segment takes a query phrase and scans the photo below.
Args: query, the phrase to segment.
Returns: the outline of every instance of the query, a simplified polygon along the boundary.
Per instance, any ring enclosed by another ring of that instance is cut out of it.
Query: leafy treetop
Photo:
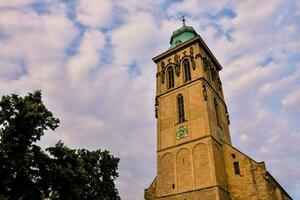
[[[41,91],[36,91],[33,93],[29,93],[26,97],[21,97],[15,94],[3,96],[0,101],[0,199],[13,200],[17,200],[61,199],[66,200],[70,199],[109,200],[119,200],[120,198],[114,182],[118,175],[117,171],[119,159],[115,157],[108,152],[99,150],[91,151],[84,149],[75,150],[68,148],[61,140],[53,147],[49,147],[44,151],[36,144],[48,129],[54,130],[59,126],[59,121],[46,107],[42,101]]]

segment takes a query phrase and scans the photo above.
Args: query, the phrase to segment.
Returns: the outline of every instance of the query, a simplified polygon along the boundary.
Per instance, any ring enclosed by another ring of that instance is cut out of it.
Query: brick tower
[[[208,200],[253,199],[257,200],[264,199],[292,199],[266,170],[264,162],[258,163],[232,146],[229,129],[229,117],[223,93],[222,85],[219,74],[222,67],[202,39],[191,26],[186,26],[183,19],[183,26],[179,29],[174,31],[170,41],[171,47],[163,53],[152,59],[157,65],[155,110],[157,121],[157,175],[149,188],[145,190],[145,200]]]

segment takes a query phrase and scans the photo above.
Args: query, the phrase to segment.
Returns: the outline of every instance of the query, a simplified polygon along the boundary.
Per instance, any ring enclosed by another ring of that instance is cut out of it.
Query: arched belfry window
[[[181,94],[180,93],[177,97],[178,114],[178,119],[179,123],[183,122],[185,121],[184,110],[184,104],[183,95]]]
[[[191,80],[191,76],[190,63],[188,59],[184,59],[183,61],[184,75],[184,79],[185,83],[186,81],[190,81]]]
[[[167,79],[168,86],[168,89],[170,89],[174,87],[174,71],[173,67],[169,67],[167,71],[167,77],[168,81]]]
[[[215,97],[214,99],[214,105],[216,117],[217,124],[220,128],[221,127],[220,123],[220,119],[219,112],[218,103]]]

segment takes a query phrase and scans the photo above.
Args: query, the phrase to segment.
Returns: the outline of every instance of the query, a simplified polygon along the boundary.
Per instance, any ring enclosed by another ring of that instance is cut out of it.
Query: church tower
[[[183,26],[173,33],[170,40],[171,47],[166,51],[152,59],[157,64],[156,85],[155,112],[157,120],[157,175],[149,188],[145,190],[145,200],[152,200],[160,199],[165,200],[219,200],[240,199],[260,199],[257,192],[262,189],[267,194],[267,184],[255,183],[258,175],[267,172],[263,163],[258,163],[231,146],[231,141],[229,129],[229,117],[223,93],[222,85],[219,75],[222,67],[202,39],[192,27],[186,25],[183,19]],[[243,198],[243,189],[239,189],[239,185],[250,184],[249,188],[245,185],[244,189],[248,190],[249,195],[254,195],[253,198],[247,195]],[[279,195],[286,192],[279,185],[274,188],[279,188]]]

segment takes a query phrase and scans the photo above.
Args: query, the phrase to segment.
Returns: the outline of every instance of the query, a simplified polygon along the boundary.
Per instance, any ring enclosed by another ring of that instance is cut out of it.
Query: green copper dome
[[[170,48],[170,49],[175,47],[180,44],[185,42],[197,36],[197,34],[193,27],[189,26],[186,26],[184,22],[183,25],[180,29],[179,29],[173,32],[172,36],[170,40],[171,47]]]

